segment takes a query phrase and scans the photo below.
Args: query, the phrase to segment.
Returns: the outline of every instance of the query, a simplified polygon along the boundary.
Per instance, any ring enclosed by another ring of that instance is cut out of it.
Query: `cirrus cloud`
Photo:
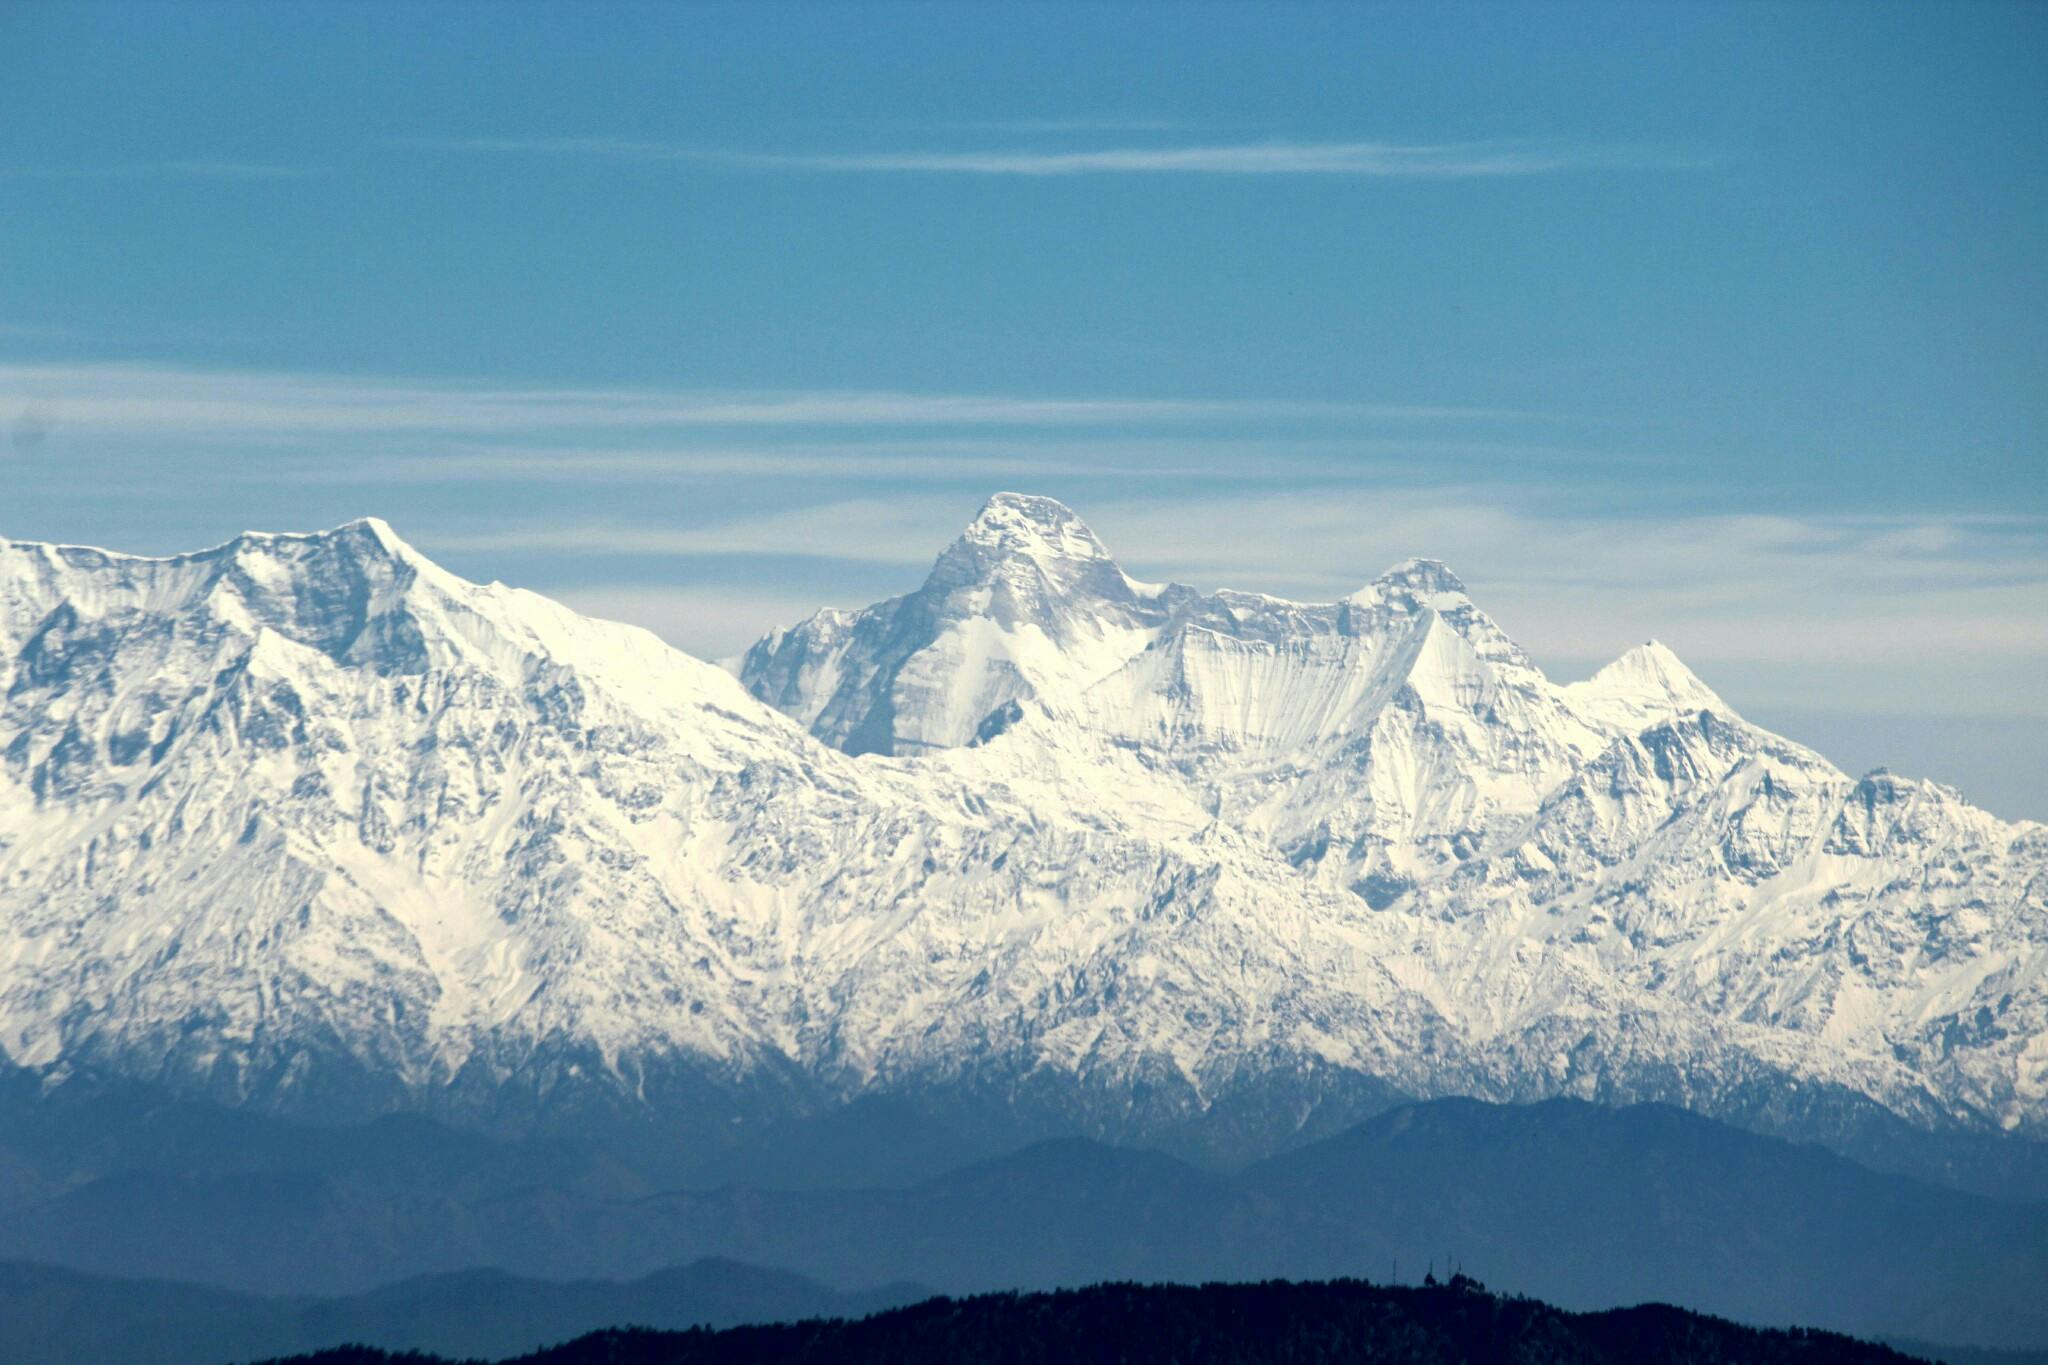
[[[1038,178],[1083,175],[1309,176],[1448,180],[1542,175],[1562,172],[1693,169],[1708,163],[1704,156],[1671,149],[1514,140],[1418,143],[1360,140],[1278,140],[1250,142],[1138,145],[1048,150],[1007,148],[762,152],[605,137],[408,139],[406,146],[449,152],[577,156],[626,162],[688,164],[749,169],[847,173],[971,174]]]

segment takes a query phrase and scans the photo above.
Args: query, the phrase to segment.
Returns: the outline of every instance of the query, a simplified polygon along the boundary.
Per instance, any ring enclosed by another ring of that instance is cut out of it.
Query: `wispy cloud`
[[[1019,134],[1156,133],[1187,131],[1197,126],[1187,121],[1160,117],[1103,115],[1071,117],[1026,117],[945,123],[926,126],[968,132]]]
[[[272,181],[301,179],[326,174],[323,168],[283,165],[236,160],[203,158],[106,165],[70,166],[0,166],[0,178],[21,179],[79,179],[102,180],[188,179],[239,181]]]
[[[423,541],[428,549],[452,551],[545,551],[595,557],[771,557],[910,566],[927,565],[959,529],[961,499],[927,496],[851,499],[830,504],[739,516],[701,526],[652,525],[628,520],[502,527],[485,531],[439,535]]]
[[[482,480],[512,483],[637,484],[697,484],[752,477],[821,478],[845,483],[943,481],[959,482],[1020,477],[1126,478],[1199,473],[1198,465],[1126,461],[1115,458],[1114,444],[1070,450],[1041,440],[1020,444],[994,444],[967,437],[923,443],[842,441],[669,449],[517,447],[369,456],[348,466],[320,470],[311,476],[321,482],[469,483]],[[308,471],[276,467],[271,475],[279,480],[306,481]]]
[[[1043,177],[1088,175],[1171,174],[1223,176],[1314,176],[1425,179],[1511,177],[1586,170],[1688,169],[1706,164],[1702,156],[1664,149],[1518,141],[1423,143],[1371,141],[1282,141],[1054,149],[894,150],[855,152],[754,152],[622,139],[580,138],[417,139],[410,145],[446,151],[572,155],[645,163],[698,163],[744,168],[845,173],[925,173]]]
[[[237,434],[415,432],[467,433],[735,427],[1113,427],[1263,420],[1431,422],[1505,419],[1523,414],[1458,406],[919,393],[863,390],[733,390],[518,387],[124,365],[0,365],[0,410],[33,402],[60,429],[140,433]]]
[[[841,172],[955,173],[1036,177],[1110,174],[1285,175],[1447,179],[1534,175],[1584,169],[1630,169],[1671,164],[1668,157],[1652,159],[1641,153],[1562,146],[1482,143],[1411,145],[1370,142],[1274,142],[1241,144],[1130,147],[1047,151],[997,150],[898,152],[753,157],[749,164]]]
[[[967,432],[911,437],[792,440],[780,433],[741,443],[712,432],[704,443],[662,446],[450,441],[392,452],[364,452],[344,463],[309,469],[294,461],[252,469],[246,477],[297,483],[447,485],[463,484],[692,485],[754,476],[826,479],[845,485],[872,483],[967,486],[1020,482],[1178,479],[1250,485],[1323,481],[1397,483],[1440,480],[1447,460],[1476,476],[1525,477],[1534,472],[1625,468],[1684,476],[1694,462],[1669,456],[1498,440],[1375,435],[1219,437],[1192,430],[1145,438],[1103,431],[1036,431],[998,438]]]

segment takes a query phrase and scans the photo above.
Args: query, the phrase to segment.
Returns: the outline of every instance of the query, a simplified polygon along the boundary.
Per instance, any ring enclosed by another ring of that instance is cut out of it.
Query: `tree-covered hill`
[[[895,1365],[905,1362],[947,1362],[962,1365],[1184,1365],[1321,1365],[1326,1362],[1414,1365],[1884,1365],[1913,1359],[1887,1347],[1815,1330],[1761,1330],[1659,1304],[1573,1315],[1529,1299],[1498,1296],[1459,1276],[1445,1286],[1383,1287],[1352,1280],[1189,1286],[1108,1284],[1070,1291],[940,1298],[863,1318],[671,1333],[625,1328],[599,1332],[519,1359],[518,1365]],[[347,1347],[297,1358],[293,1365],[428,1365],[434,1358]]]

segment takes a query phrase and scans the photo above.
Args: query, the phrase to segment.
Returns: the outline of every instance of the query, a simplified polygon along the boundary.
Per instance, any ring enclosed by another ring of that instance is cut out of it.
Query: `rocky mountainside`
[[[1025,1130],[1156,1140],[1181,1131],[1247,1156],[1412,1095],[1663,1099],[1772,1130],[1835,1137],[1850,1115],[1888,1112],[1921,1127],[2048,1133],[2048,829],[2000,823],[1942,787],[1876,774],[1857,780],[1737,717],[1662,646],[1641,647],[1582,684],[1552,684],[1437,563],[1409,561],[1340,603],[1316,605],[1132,581],[1072,512],[1045,499],[998,495],[911,596],[771,634],[726,673],[632,628],[584,619],[536,595],[448,575],[372,520],[309,536],[255,535],[173,560],[0,541],[0,1053],[46,1076],[117,1075],[272,1112],[343,1118],[407,1108],[501,1128],[577,1125],[597,1114],[664,1114],[716,1130],[885,1094],[1009,1115]]]

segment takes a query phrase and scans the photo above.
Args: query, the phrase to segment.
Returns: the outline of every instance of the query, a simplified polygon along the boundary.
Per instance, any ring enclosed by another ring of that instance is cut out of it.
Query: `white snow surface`
[[[1745,723],[1660,644],[1641,646],[1582,684],[1552,684],[1437,563],[1412,560],[1327,606],[1132,581],[1073,512],[1047,499],[1000,494],[910,596],[775,632],[728,672],[526,592],[454,578],[372,519],[316,535],[256,535],[171,560],[0,540],[0,1054],[21,1067],[104,1069],[242,1103],[292,1110],[338,1094],[370,1110],[506,1089],[639,1103],[664,1067],[826,1099],[965,1080],[1160,1095],[1196,1111],[1280,1077],[1371,1078],[1407,1093],[1674,1099],[1713,1113],[1762,1080],[1862,1095],[1908,1118],[2048,1132],[2048,829],[2001,822],[1933,783],[1843,775],[1815,754]]]

